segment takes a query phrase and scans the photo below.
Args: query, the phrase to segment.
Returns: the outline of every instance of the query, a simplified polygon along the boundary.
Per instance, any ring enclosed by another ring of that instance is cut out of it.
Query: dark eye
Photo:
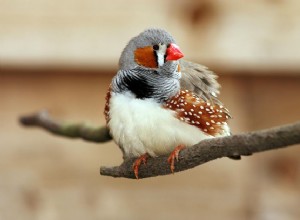
[[[168,49],[170,46],[170,44],[168,44],[167,47]]]
[[[159,48],[159,45],[153,45],[153,49],[156,50],[160,49]]]

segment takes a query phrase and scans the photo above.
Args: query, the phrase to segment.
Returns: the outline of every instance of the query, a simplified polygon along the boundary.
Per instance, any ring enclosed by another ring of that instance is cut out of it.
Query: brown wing
[[[196,126],[204,132],[213,136],[222,135],[229,135],[229,131],[224,129],[224,125],[226,125],[228,119],[230,118],[229,111],[221,105],[205,101],[197,96],[191,92],[187,90],[181,90],[178,94],[170,99],[166,102],[164,107],[172,110],[176,112],[176,115],[178,119],[192,125]]]
[[[181,85],[181,89],[186,90],[188,90],[192,92],[205,101],[209,101],[213,103],[220,104],[221,106],[221,102],[216,98],[219,93],[220,86],[216,79],[217,79],[217,77],[215,73],[211,71],[206,67],[202,65],[195,63],[183,60],[180,60],[180,64],[182,75],[181,82],[180,80]]]

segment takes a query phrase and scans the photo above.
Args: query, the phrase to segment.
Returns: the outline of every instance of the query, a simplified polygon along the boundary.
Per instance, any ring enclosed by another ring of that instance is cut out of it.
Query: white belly
[[[130,95],[130,92],[125,94],[112,94],[110,101],[110,120],[108,124],[109,127],[114,140],[123,150],[126,157],[136,157],[141,155],[147,153],[154,157],[159,155],[168,154],[172,152],[176,146],[182,144],[188,147],[197,143],[204,139],[212,138],[213,137],[203,132],[198,128],[183,122],[174,117],[174,112],[170,110],[164,109],[157,103],[150,99],[144,100],[136,99]]]

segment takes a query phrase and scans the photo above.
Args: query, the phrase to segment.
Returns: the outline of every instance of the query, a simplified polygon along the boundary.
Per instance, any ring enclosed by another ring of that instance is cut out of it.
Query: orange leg
[[[178,161],[178,157],[181,150],[185,148],[185,146],[183,145],[178,145],[171,153],[168,159],[168,163],[170,163],[170,168],[172,172],[173,173],[174,173],[175,165],[174,166],[175,162],[175,158],[177,162]]]
[[[133,168],[136,179],[138,179],[138,176],[139,168],[142,163],[145,164],[146,164],[146,162],[149,156],[146,152],[145,154],[141,155],[140,157],[136,159],[133,165]]]

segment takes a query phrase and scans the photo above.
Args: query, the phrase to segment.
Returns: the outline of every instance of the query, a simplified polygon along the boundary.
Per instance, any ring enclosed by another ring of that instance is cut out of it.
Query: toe
[[[168,162],[170,165],[171,172],[174,173],[175,167],[175,158],[177,162],[179,159],[179,154],[181,150],[185,148],[185,146],[184,145],[180,145],[178,146],[173,150],[168,158]]]
[[[140,157],[136,159],[133,165],[133,169],[136,179],[139,179],[139,168],[142,163],[145,165],[147,161],[147,159],[149,156],[147,153],[140,156]]]

